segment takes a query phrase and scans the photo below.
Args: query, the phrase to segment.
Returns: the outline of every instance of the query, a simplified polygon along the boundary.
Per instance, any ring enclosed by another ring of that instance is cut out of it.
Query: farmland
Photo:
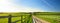
[[[60,23],[60,12],[47,12],[49,13],[45,12],[41,12],[39,13],[35,13],[35,16],[39,18],[40,19],[42,19],[52,23]]]
[[[11,23],[9,22],[14,23],[32,23],[33,22],[32,19],[32,15],[33,15],[40,19],[47,21],[51,23],[60,23],[60,12],[34,12],[33,14],[22,12],[24,13],[20,12],[22,13],[0,13],[0,23]]]

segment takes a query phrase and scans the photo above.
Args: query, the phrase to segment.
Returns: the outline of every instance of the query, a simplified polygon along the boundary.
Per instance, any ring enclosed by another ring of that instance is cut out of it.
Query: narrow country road
[[[33,20],[33,23],[50,23],[50,22],[40,19],[35,16],[32,16]]]

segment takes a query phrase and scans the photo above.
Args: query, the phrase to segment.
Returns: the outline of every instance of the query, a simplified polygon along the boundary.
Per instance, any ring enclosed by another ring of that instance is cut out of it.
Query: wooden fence
[[[21,21],[21,23],[26,23],[26,21],[24,22],[22,21],[27,19],[23,19],[23,15],[19,16],[12,16],[11,14],[8,16],[0,16],[0,18],[8,18],[8,23],[17,23],[15,22]],[[21,20],[20,20],[13,22],[12,22],[11,18],[12,20],[12,17],[21,17]],[[32,16],[31,12],[30,14],[30,18]]]

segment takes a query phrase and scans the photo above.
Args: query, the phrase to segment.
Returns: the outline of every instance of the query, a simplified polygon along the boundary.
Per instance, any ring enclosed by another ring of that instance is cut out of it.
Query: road
[[[40,19],[35,16],[32,16],[33,20],[33,23],[50,23],[50,22]]]

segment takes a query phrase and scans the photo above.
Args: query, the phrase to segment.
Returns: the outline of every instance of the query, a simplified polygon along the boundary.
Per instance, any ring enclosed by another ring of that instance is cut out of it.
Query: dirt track
[[[34,23],[50,23],[50,22],[40,19],[35,16],[32,16],[34,21]]]

